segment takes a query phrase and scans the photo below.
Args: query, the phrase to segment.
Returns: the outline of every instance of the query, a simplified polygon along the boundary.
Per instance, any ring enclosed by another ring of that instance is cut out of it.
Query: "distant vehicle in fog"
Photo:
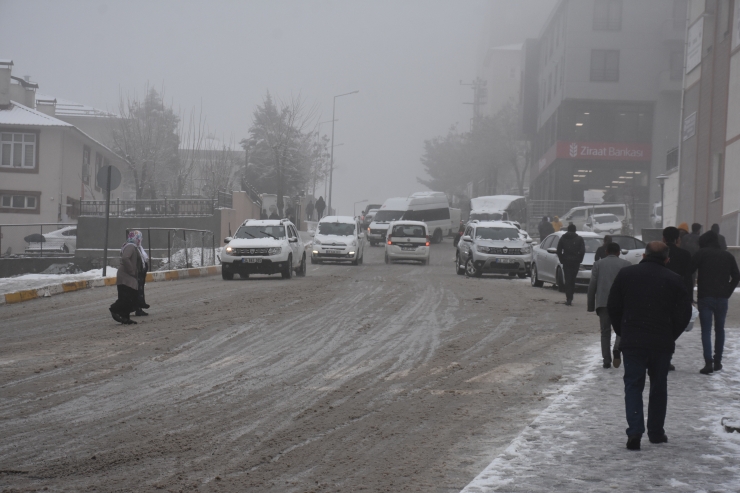
[[[590,216],[598,214],[614,214],[622,224],[622,231],[626,233],[630,233],[632,228],[632,219],[629,207],[625,204],[601,204],[597,205],[591,205],[574,207],[566,213],[559,217],[565,228],[570,222],[574,224],[578,230],[583,230],[586,222]]]
[[[470,199],[470,215],[469,220],[492,221],[511,220],[519,222],[521,224],[527,224],[527,205],[526,198],[522,196],[510,195],[495,195],[491,196],[483,196]]]
[[[612,214],[596,214],[589,217],[586,221],[583,228],[584,231],[590,231],[603,234],[615,234],[621,232],[623,227],[622,223],[616,215]]]
[[[362,264],[364,257],[364,248],[365,240],[361,226],[354,218],[347,216],[326,216],[319,221],[316,233],[314,237],[311,264],[321,263],[325,261],[347,261],[355,265]]]
[[[59,253],[74,253],[76,249],[76,241],[77,225],[69,226],[50,232],[39,235],[30,235],[26,237],[29,244],[25,249],[25,254]]]
[[[425,222],[431,234],[432,242],[438,243],[446,236],[453,234],[458,225],[452,223],[450,209],[446,194],[442,192],[432,192],[417,192],[406,198],[391,198],[385,201],[369,226],[368,233],[368,239],[372,246],[385,240],[385,236],[390,222],[400,220]]]
[[[387,264],[397,260],[409,260],[420,261],[422,265],[428,265],[430,258],[430,245],[431,239],[428,233],[428,227],[426,223],[418,221],[399,220],[390,223],[385,246],[385,263]]]

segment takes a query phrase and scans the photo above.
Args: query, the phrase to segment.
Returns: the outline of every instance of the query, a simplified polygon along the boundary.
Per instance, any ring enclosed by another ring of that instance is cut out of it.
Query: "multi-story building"
[[[502,46],[492,47],[487,49],[479,68],[479,80],[485,81],[485,85],[477,89],[484,92],[484,96],[478,101],[481,105],[480,114],[484,115],[493,116],[508,103],[518,105],[520,101],[522,50],[522,44],[513,44]]]
[[[0,60],[0,224],[57,223],[75,222],[79,208],[79,198],[91,195],[86,190],[100,190],[99,184],[95,182],[96,170],[112,163],[122,169],[123,160],[108,148],[73,125],[54,117],[56,100],[36,97],[37,84],[12,75],[13,60]],[[10,247],[15,252],[22,251],[25,243],[20,229],[3,229],[2,254]],[[39,233],[37,228],[29,231]]]
[[[559,214],[584,201],[585,196],[603,193],[604,202],[626,203],[632,207],[637,227],[648,226],[652,203],[660,201],[660,186],[655,177],[663,173],[672,150],[678,146],[686,23],[686,0],[561,0],[555,8],[537,40],[528,40],[524,45],[523,126],[532,141],[533,155],[530,192],[533,213]]]
[[[689,20],[683,101],[680,158],[676,165],[679,184],[675,191],[676,197],[666,196],[666,206],[674,204],[677,222],[700,222],[707,230],[712,223],[718,223],[729,244],[740,245],[740,3],[736,0],[690,0],[688,13]]]

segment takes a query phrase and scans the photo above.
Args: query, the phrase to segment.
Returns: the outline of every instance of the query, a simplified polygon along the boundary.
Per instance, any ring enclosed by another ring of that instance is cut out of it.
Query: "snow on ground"
[[[665,428],[669,443],[653,445],[643,436],[641,452],[626,450],[626,423],[624,407],[623,367],[608,370],[601,367],[600,345],[597,341],[587,351],[580,365],[551,403],[491,464],[463,489],[462,493],[477,493],[497,491],[516,492],[590,492],[621,491],[740,492],[740,433],[726,433],[721,424],[722,417],[740,417],[740,328],[727,329],[723,371],[707,376],[698,373],[703,363],[699,327],[679,338],[673,362],[678,370],[669,374],[668,409]],[[644,396],[645,413],[647,418],[648,380]],[[595,330],[594,339],[599,340]]]
[[[68,282],[95,279],[102,278],[102,269],[94,269],[92,270],[75,274],[52,274],[48,273],[32,274],[27,274],[19,276],[6,278],[0,278],[0,295],[23,290],[43,288],[43,287]],[[108,267],[106,277],[115,277],[117,272],[117,268]]]

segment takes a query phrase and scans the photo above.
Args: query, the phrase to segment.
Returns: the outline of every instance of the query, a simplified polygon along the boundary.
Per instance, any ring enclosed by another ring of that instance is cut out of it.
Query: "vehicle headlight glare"
[[[281,253],[282,248],[280,247],[272,247],[274,248],[269,248],[268,253],[270,255],[276,255]]]
[[[233,248],[229,246],[228,245],[225,249],[227,253],[231,253],[233,250]]]

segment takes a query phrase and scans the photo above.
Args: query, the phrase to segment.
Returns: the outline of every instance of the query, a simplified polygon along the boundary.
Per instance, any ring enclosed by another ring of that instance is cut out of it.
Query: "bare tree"
[[[197,114],[195,110],[191,110],[188,116],[184,119],[180,118],[177,130],[177,135],[180,146],[177,160],[170,162],[167,167],[168,173],[167,185],[170,195],[180,198],[184,195],[186,190],[193,188],[193,179],[203,159],[202,155],[205,136],[205,119],[202,115],[202,105]]]

